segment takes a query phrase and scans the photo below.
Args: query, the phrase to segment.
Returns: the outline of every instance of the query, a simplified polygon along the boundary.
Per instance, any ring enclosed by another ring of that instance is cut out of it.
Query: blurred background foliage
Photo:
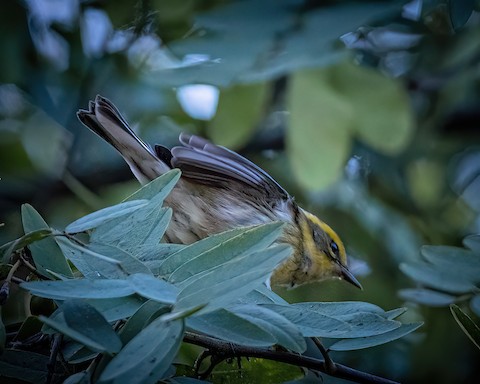
[[[432,0],[359,2],[299,0],[232,1],[228,0],[186,1],[164,0],[136,1],[27,0],[2,2],[0,16],[3,32],[0,36],[0,196],[1,244],[21,234],[20,205],[28,201],[53,225],[62,226],[93,210],[117,202],[138,187],[119,155],[78,123],[75,112],[98,93],[112,100],[147,142],[174,146],[180,131],[195,132],[242,153],[270,172],[300,203],[332,225],[342,236],[365,291],[358,292],[341,282],[326,282],[279,293],[290,301],[360,300],[375,303],[386,309],[407,306],[406,319],[426,322],[418,332],[394,343],[372,349],[333,354],[335,360],[363,370],[406,382],[476,382],[479,376],[479,352],[458,327],[448,308],[414,304],[415,296],[397,292],[426,282],[401,272],[399,265],[421,263],[420,247],[424,244],[461,246],[464,236],[480,233],[480,4],[474,0]],[[20,299],[1,309],[7,327],[26,315]],[[447,303],[455,302],[479,325],[479,317],[460,296]]]

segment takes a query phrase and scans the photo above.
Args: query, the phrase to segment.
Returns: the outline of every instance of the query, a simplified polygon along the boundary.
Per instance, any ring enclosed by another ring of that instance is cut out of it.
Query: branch
[[[378,384],[398,384],[397,382],[367,373],[333,362],[334,369],[331,372],[324,361],[305,356],[283,351],[278,351],[267,348],[258,348],[248,347],[232,343],[207,336],[186,331],[184,337],[184,342],[215,350],[221,353],[224,358],[243,357],[256,357],[280,362],[303,367],[328,374],[331,376],[348,380],[359,383]]]

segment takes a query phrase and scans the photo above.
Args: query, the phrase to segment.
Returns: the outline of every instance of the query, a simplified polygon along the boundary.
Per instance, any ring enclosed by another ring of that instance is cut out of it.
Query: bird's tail
[[[115,106],[107,99],[97,94],[95,101],[89,101],[89,110],[79,110],[76,115],[83,124],[118,150],[127,163],[138,180],[143,184],[147,183],[170,169],[168,165],[161,161],[154,151],[133,132],[126,121]]]

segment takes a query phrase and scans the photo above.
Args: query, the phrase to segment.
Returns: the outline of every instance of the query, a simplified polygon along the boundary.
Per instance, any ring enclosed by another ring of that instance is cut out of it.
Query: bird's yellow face
[[[282,285],[293,287],[307,283],[332,278],[342,278],[361,289],[361,285],[348,269],[347,264],[347,257],[345,248],[339,237],[333,229],[315,216],[308,212],[301,209],[301,214],[297,224],[300,229],[298,239],[288,235],[285,240],[293,246],[294,250],[293,256],[279,267],[275,271],[271,278],[271,285]]]

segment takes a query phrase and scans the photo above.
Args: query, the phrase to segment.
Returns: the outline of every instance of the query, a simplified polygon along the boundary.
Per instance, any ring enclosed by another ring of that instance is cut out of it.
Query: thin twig
[[[211,337],[190,332],[186,332],[183,340],[188,343],[196,345],[213,350],[218,351],[222,356],[229,357],[254,357],[266,359],[303,367],[316,371],[320,371],[335,377],[345,379],[359,383],[378,384],[398,384],[397,382],[354,369],[334,362],[334,369],[333,374],[329,374],[325,362],[314,358],[283,351],[278,351],[267,348],[258,348],[248,347],[236,344],[234,349],[232,349],[232,343]]]
[[[334,375],[336,367],[335,363],[333,361],[325,348],[321,342],[318,337],[312,337],[312,339],[315,344],[324,358],[325,364],[327,371],[326,373],[330,375]]]
[[[45,383],[50,384],[52,381],[55,370],[56,362],[58,353],[63,339],[63,335],[58,333],[54,334],[52,346],[49,360],[47,365],[48,373]]]

